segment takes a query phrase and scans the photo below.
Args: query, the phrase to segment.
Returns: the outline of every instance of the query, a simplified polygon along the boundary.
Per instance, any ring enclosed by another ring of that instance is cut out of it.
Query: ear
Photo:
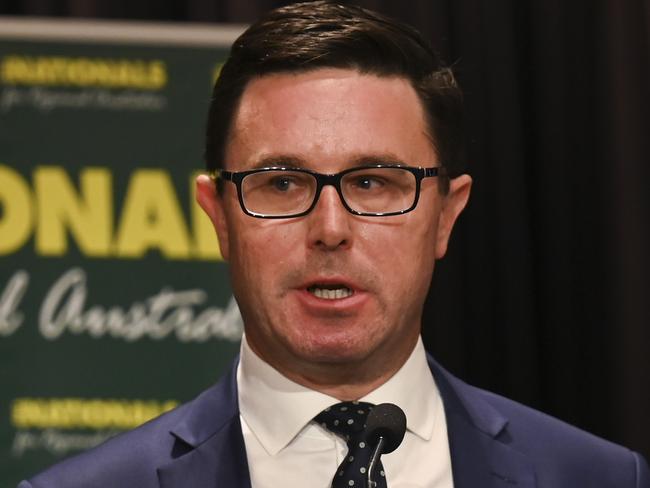
[[[458,217],[464,208],[468,200],[471,188],[472,180],[469,175],[465,174],[450,180],[449,185],[449,192],[444,196],[438,222],[438,226],[436,240],[436,249],[435,255],[436,259],[441,259],[446,253],[449,240],[453,227]]]
[[[229,258],[229,242],[228,227],[224,209],[222,196],[217,193],[215,182],[208,176],[203,174],[196,177],[196,199],[198,203],[205,212],[211,221],[216,231],[222,257],[227,261]]]

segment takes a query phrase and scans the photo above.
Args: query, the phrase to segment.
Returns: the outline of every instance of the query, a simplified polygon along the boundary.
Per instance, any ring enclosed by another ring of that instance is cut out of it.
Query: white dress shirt
[[[329,488],[337,468],[346,455],[347,447],[343,440],[311,420],[325,408],[339,402],[336,398],[311,390],[288,379],[264,361],[251,350],[243,337],[237,375],[240,416],[253,488]],[[377,404],[389,401],[401,407],[407,416],[407,429],[404,440],[397,450],[381,457],[386,474],[388,488],[453,488],[451,465],[445,415],[441,399],[427,363],[423,345],[420,338],[409,358],[397,373],[385,383],[359,400]]]

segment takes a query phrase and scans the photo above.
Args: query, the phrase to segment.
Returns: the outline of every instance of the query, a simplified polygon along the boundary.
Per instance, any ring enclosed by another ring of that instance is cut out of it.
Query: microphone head
[[[406,426],[406,416],[401,408],[391,403],[383,403],[373,407],[368,416],[366,422],[366,427],[367,439],[371,446],[376,446],[379,441],[379,437],[383,437],[385,441],[383,453],[389,453],[395,450],[401,443],[405,434]]]

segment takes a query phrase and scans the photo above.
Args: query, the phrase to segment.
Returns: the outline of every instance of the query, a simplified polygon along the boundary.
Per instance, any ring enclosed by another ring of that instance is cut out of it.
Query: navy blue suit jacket
[[[636,453],[598,438],[541,413],[491,393],[470,386],[449,374],[429,357],[429,363],[443,400],[446,414],[455,488],[650,488],[650,474],[645,460]],[[234,366],[219,382],[190,402],[149,422],[134,430],[118,436],[95,448],[55,465],[32,479],[21,483],[18,488],[64,487],[69,488],[238,488],[251,487],[239,416],[235,370]]]

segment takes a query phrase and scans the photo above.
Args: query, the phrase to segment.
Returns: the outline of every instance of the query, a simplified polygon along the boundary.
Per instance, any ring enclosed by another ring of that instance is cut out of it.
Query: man
[[[290,487],[365,486],[368,448],[362,426],[372,405],[389,401],[402,407],[408,419],[404,442],[395,452],[383,457],[375,486],[451,488],[502,487],[650,487],[646,462],[638,455],[500,397],[463,384],[426,356],[420,338],[422,310],[436,260],[444,256],[452,227],[468,198],[472,180],[459,172],[459,93],[453,78],[414,29],[359,8],[317,1],[272,11],[237,40],[217,82],[208,120],[206,160],[217,181],[205,176],[197,179],[197,199],[216,227],[223,256],[230,262],[232,285],[246,326],[241,355],[229,374],[195,400],[139,428],[49,470],[20,486],[149,487]]]

